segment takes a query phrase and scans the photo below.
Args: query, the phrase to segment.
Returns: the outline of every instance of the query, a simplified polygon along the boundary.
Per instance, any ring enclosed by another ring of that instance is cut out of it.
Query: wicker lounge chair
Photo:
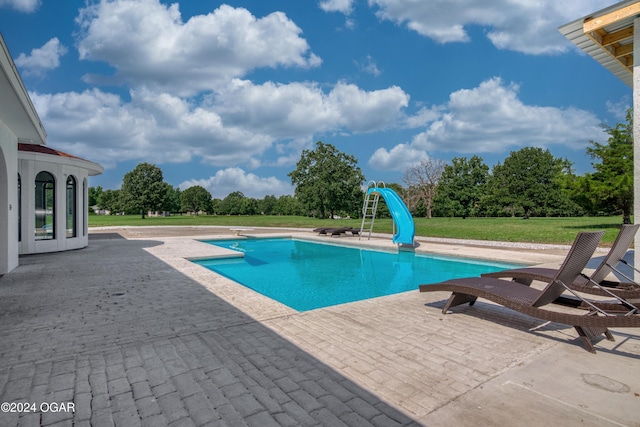
[[[588,351],[596,353],[591,340],[603,334],[610,340],[614,340],[608,327],[640,327],[640,315],[637,308],[630,305],[626,313],[619,312],[611,313],[591,303],[589,311],[567,310],[555,304],[552,311],[548,305],[556,301],[564,291],[573,292],[564,284],[572,283],[586,265],[596,248],[605,231],[596,232],[580,232],[561,267],[543,290],[523,285],[516,282],[487,277],[455,279],[435,284],[419,285],[420,292],[448,291],[452,293],[442,311],[444,315],[452,307],[466,303],[473,305],[477,298],[483,298],[527,315],[544,320],[574,326]],[[583,300],[585,304],[590,304],[589,300]]]
[[[628,264],[623,258],[632,243],[640,224],[630,225],[623,225],[610,250],[596,269],[589,275],[582,273],[569,285],[573,290],[594,295],[620,297],[626,300],[640,299],[640,285],[627,276],[616,268],[619,263],[623,263],[637,271],[634,267]],[[555,276],[558,269],[537,267],[526,267],[482,274],[483,277],[504,278],[510,278],[522,284],[529,285],[535,280],[547,282]],[[605,279],[611,272],[615,272],[626,280],[625,282],[615,281],[609,281]]]

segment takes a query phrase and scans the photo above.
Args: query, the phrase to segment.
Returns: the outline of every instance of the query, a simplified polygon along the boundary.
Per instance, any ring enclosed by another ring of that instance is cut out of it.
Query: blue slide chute
[[[389,188],[372,187],[368,189],[368,194],[375,193],[379,193],[384,199],[395,223],[397,228],[396,233],[393,237],[393,243],[411,245],[412,247],[414,243],[415,229],[414,221],[408,208],[397,193],[393,189]]]

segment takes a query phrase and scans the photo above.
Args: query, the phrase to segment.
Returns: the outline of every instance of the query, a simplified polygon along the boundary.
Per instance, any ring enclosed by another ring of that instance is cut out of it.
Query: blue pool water
[[[515,267],[514,265],[491,262],[482,262],[465,259],[418,255],[412,252],[402,251],[396,253],[317,243],[292,239],[242,239],[238,240],[212,240],[207,243],[243,252],[245,257],[203,260],[193,261],[296,310],[303,311],[417,289],[419,284],[436,282],[457,277],[478,276],[482,273]]]

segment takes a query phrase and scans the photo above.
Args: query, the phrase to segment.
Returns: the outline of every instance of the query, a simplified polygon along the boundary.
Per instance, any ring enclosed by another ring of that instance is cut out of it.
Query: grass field
[[[570,244],[579,230],[589,230],[606,229],[603,245],[612,244],[622,221],[621,216],[611,217],[543,218],[533,218],[526,220],[519,218],[435,218],[431,219],[421,218],[414,218],[417,236],[503,241],[537,243],[547,243]],[[358,227],[362,224],[360,219],[344,220],[323,220],[298,216],[211,216],[203,215],[196,217],[184,215],[141,219],[139,215],[119,216],[105,216],[89,215],[89,227],[106,226],[202,226],[206,225],[250,227],[280,227],[313,228],[323,226],[347,226]],[[391,233],[393,227],[391,219],[376,219],[374,231]]]

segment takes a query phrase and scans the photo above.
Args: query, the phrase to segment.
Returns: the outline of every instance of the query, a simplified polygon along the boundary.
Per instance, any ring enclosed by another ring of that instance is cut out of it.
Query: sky
[[[607,142],[602,126],[623,122],[632,102],[632,89],[565,39],[556,28],[616,3],[602,0],[263,0],[230,1],[186,0],[171,2],[156,0],[0,0],[0,29],[47,133],[47,146],[102,164],[105,173],[90,179],[89,185],[118,189],[125,174],[144,161],[161,167],[165,181],[183,190],[196,184],[207,188],[216,199],[238,190],[248,197],[294,194],[289,175],[303,151],[313,149],[317,140],[331,145],[355,157],[367,180],[402,183],[406,169],[427,158],[445,160],[478,155],[491,167],[522,147],[540,147],[572,162],[576,174],[592,172],[592,159],[585,153],[590,141]]]

